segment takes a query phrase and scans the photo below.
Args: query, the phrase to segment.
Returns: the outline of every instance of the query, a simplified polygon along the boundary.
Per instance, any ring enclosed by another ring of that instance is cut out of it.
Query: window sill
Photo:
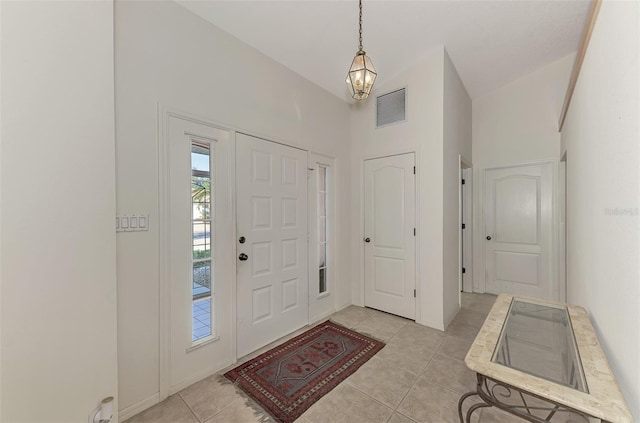
[[[187,354],[188,353],[195,350],[219,340],[221,338],[218,336],[214,337],[210,337],[204,338],[195,342],[192,346],[186,349]]]

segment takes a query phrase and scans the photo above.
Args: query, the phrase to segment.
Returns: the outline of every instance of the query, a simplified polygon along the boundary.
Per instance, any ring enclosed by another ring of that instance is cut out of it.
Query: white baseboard
[[[204,379],[217,373],[233,364],[233,361],[226,360],[219,363],[212,369],[206,370],[171,387],[170,386],[169,395],[173,395],[194,384]]]
[[[444,330],[446,330],[446,329],[455,318],[461,309],[462,308],[458,307],[458,310],[449,317],[444,323]]]
[[[335,311],[337,312],[342,310],[352,305],[356,305],[349,302],[337,307]]]
[[[159,392],[151,396],[129,406],[119,411],[119,421],[122,422],[159,403],[160,394]]]
[[[321,321],[327,318],[336,312],[336,310],[332,310],[328,312],[326,312],[317,316],[312,317],[310,320],[309,325],[312,325]]]
[[[444,332],[445,329],[443,324],[442,322],[438,322],[426,321],[418,322],[416,321],[418,324],[429,327],[433,329],[439,330]]]

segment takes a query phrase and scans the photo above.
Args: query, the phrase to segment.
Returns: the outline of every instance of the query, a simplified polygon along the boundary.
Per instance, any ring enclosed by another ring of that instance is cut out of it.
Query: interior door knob
[[[486,238],[487,240],[491,240],[493,238],[491,236],[487,236]]]
[[[239,258],[240,261],[244,261],[248,260],[248,258],[247,254],[243,253],[241,253],[238,258]]]
[[[368,237],[366,237],[364,241],[367,243],[371,242],[370,241],[370,238]]]

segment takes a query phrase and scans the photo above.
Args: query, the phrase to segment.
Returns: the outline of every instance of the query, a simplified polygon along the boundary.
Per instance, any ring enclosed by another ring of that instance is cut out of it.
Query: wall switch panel
[[[149,214],[120,214],[116,216],[116,232],[125,232],[148,231],[149,229]]]

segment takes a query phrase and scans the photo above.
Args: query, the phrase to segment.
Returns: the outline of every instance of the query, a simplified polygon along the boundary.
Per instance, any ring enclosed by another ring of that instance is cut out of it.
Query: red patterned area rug
[[[283,423],[291,423],[319,399],[334,388],[384,347],[384,343],[348,329],[331,322],[327,321],[235,368],[224,375],[235,383],[279,421]]]

